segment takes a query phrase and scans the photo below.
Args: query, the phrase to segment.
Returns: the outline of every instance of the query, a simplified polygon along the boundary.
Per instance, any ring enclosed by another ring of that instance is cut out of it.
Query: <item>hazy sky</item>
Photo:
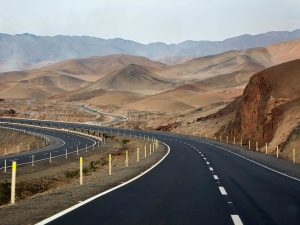
[[[0,11],[0,33],[31,33],[39,35],[55,35],[59,34],[74,35],[85,35],[106,38],[120,37],[146,43],[161,41],[169,43],[175,43],[187,40],[220,40],[246,33],[254,34],[274,30],[292,30],[300,28],[300,0],[0,0],[1,4]]]

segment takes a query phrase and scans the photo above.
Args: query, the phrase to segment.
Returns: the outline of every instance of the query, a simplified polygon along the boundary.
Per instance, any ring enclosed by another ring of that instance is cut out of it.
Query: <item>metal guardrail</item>
[[[103,143],[102,138],[87,134],[62,128],[62,129],[50,127],[46,127],[33,125],[19,123],[1,122],[0,123],[5,124],[9,124],[27,127],[32,127],[40,129],[53,130],[54,130],[67,133],[80,135],[81,136],[85,136],[91,139],[91,140],[94,139],[98,140],[97,142],[93,140],[94,142],[92,145],[84,147],[79,149],[77,145],[77,149],[73,151],[68,151],[67,148],[65,153],[53,156],[52,155],[50,149],[49,155],[44,158],[36,160],[34,160],[34,154],[31,154],[33,156],[31,161],[26,162],[18,164],[18,166],[23,165],[27,165],[32,164],[36,162],[46,161],[47,160],[51,162],[52,159],[60,157],[68,157],[68,155],[71,155],[76,153],[78,156],[79,152],[86,151],[87,151],[91,148],[92,149],[94,149],[97,144],[99,148],[100,146],[100,140],[102,144]],[[0,169],[5,169],[5,170],[12,167],[12,165],[8,166],[0,167]],[[29,157],[31,155],[29,154],[28,154]],[[38,152],[37,152],[35,153],[40,153]],[[4,159],[5,161],[7,160],[5,159]]]

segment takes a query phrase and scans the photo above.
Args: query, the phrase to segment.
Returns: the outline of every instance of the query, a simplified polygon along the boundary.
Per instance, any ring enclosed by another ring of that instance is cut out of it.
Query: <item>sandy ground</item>
[[[83,153],[85,173],[84,174],[84,184],[80,187],[78,175],[73,173],[79,169],[79,160],[77,156],[69,157],[67,160],[63,158],[53,160],[51,164],[45,162],[37,164],[33,167],[29,165],[18,168],[17,197],[17,204],[12,206],[6,204],[0,208],[1,225],[22,224],[33,224],[81,201],[121,183],[137,175],[151,166],[166,154],[166,148],[160,144],[156,151],[144,158],[144,145],[148,146],[148,152],[150,143],[145,140],[126,138],[130,140],[127,147],[125,148],[129,150],[129,167],[125,167],[125,154],[124,145],[120,142],[124,137],[115,137],[114,140],[108,141],[105,146],[91,151],[87,153]],[[108,176],[108,154],[112,153],[112,175]],[[140,147],[140,163],[136,162],[136,148]],[[2,182],[10,177],[9,173],[5,175],[1,174],[1,178]],[[91,162],[100,162],[91,167]],[[38,193],[31,197],[33,191]],[[22,194],[18,190],[23,192]]]
[[[16,131],[8,130],[0,128],[0,156],[2,156],[6,154],[14,154],[20,152],[28,151],[39,148],[45,145],[47,145],[46,144],[45,140],[41,138],[35,137],[31,135]]]

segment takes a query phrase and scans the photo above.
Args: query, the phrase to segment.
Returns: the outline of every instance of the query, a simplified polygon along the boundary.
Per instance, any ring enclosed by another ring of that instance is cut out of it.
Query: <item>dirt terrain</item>
[[[17,204],[13,206],[6,205],[2,206],[0,211],[1,221],[1,225],[12,224],[33,224],[79,202],[130,179],[148,168],[160,159],[166,154],[166,148],[162,145],[158,145],[155,151],[149,154],[149,146],[152,142],[147,140],[130,138],[119,136],[108,136],[106,145],[82,154],[84,158],[84,183],[81,187],[79,184],[79,159],[76,155],[68,157],[68,159],[62,158],[53,159],[51,163],[47,162],[36,163],[34,167],[30,165],[26,166],[18,167],[17,188]],[[5,194],[5,190],[9,184],[4,180],[9,180],[10,174],[1,175],[1,180],[2,202],[10,199]],[[108,176],[108,154],[112,154],[112,175]],[[125,159],[125,149],[129,150],[129,166],[126,168]],[[136,150],[138,146],[140,149],[140,162],[136,162]],[[147,158],[144,158],[144,146],[147,145]]]
[[[19,153],[19,152],[30,151],[30,150],[43,147],[46,143],[44,139],[36,137],[35,136],[24,133],[17,131],[9,130],[1,128],[1,123],[0,125],[0,156]]]

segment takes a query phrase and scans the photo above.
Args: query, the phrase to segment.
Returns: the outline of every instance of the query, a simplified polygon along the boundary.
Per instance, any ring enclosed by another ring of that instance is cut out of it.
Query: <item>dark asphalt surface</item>
[[[238,154],[261,163],[267,162],[270,168],[280,169],[277,159],[263,154],[251,156],[251,152],[244,153],[234,147],[228,145],[200,139],[156,132],[136,131],[125,130],[127,134],[138,134],[153,136],[169,145],[171,149],[169,156],[159,165],[141,178],[123,187],[101,197],[51,222],[50,224],[95,224],[162,225],[166,224],[175,225],[203,224],[208,225],[230,224],[269,225],[281,224],[288,225],[300,225],[300,182],[297,177],[300,173],[300,167],[289,162],[285,162],[286,164],[281,172],[289,174],[290,170],[296,178],[292,179],[265,168],[234,154]],[[93,127],[94,130],[118,131],[116,128]],[[231,215],[238,215],[242,223],[232,220]],[[75,125],[85,127],[91,127],[90,125]],[[75,126],[69,123],[70,127]],[[219,146],[227,150],[216,147]]]
[[[29,131],[34,132],[52,137],[58,141],[52,146],[47,147],[28,152],[24,152],[17,155],[14,154],[0,157],[0,169],[4,167],[4,162],[6,158],[7,162],[7,167],[11,167],[12,161],[16,161],[18,165],[26,163],[31,163],[32,159],[32,155],[34,155],[34,160],[48,159],[51,151],[51,157],[54,157],[65,154],[67,148],[68,154],[77,151],[77,145],[79,149],[83,149],[87,146],[92,146],[95,142],[95,140],[84,136],[73,134],[67,134],[64,132],[57,131],[44,129],[40,129],[32,127],[21,126],[12,124],[6,125],[1,123],[1,126],[9,127],[13,128],[17,128]]]

